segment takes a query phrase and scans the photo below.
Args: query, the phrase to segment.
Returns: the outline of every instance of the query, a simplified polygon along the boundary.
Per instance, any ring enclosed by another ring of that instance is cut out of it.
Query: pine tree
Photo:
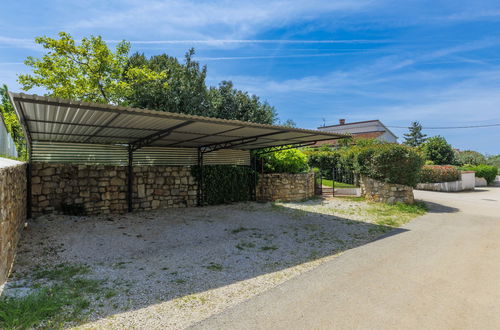
[[[407,145],[411,146],[416,147],[420,145],[426,141],[426,135],[422,133],[422,128],[421,124],[417,121],[415,121],[411,123],[413,124],[409,127],[409,133],[405,134],[404,135],[405,139],[404,144]]]

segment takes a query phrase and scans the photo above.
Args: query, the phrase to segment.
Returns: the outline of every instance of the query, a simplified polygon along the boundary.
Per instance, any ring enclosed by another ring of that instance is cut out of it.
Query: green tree
[[[455,160],[454,157],[454,152],[452,146],[448,143],[444,137],[438,136],[433,136],[435,137],[428,138],[426,142],[421,145],[421,149],[423,152],[426,160],[430,160],[437,165],[442,165],[453,164]]]
[[[207,89],[205,82],[206,74],[206,66],[200,67],[199,63],[193,60],[194,49],[190,49],[186,54],[184,63],[182,64],[174,57],[169,56],[165,54],[153,56],[148,59],[142,54],[136,53],[131,56],[129,61],[128,68],[146,68],[157,73],[162,74],[163,78],[147,80],[134,84],[131,93],[127,96],[127,100],[130,106],[171,112],[192,114],[199,115],[205,115],[209,114],[209,105]]]
[[[485,156],[478,152],[470,150],[466,150],[464,151],[456,151],[455,154],[455,158],[457,165],[476,165],[487,164],[487,160]]]
[[[19,75],[19,81],[25,91],[37,87],[41,87],[47,90],[49,96],[120,105],[126,105],[163,111],[175,112],[229,119],[234,119],[269,124],[275,123],[276,119],[276,110],[266,102],[262,102],[258,97],[233,88],[233,83],[224,80],[218,87],[207,88],[205,83],[206,67],[200,67],[199,63],[193,60],[194,49],[188,51],[182,64],[176,59],[165,54],[152,57],[148,59],[142,54],[135,54],[129,57],[130,44],[125,41],[120,42],[114,51],[110,50],[100,36],[84,37],[79,45],[68,33],[61,32],[58,39],[43,37],[36,38],[36,42],[48,50],[41,58],[28,57],[25,63],[33,69],[32,74]]]
[[[21,159],[26,159],[26,143],[24,133],[21,126],[13,107],[8,96],[8,87],[4,84],[0,89],[0,114],[3,118],[7,130],[11,135],[15,143],[18,154]]]
[[[409,129],[409,133],[404,134],[405,139],[404,144],[409,146],[416,147],[420,146],[421,144],[425,142],[426,138],[426,135],[422,133],[422,128],[421,124],[417,121],[414,121],[408,129]]]
[[[208,95],[210,103],[210,116],[225,119],[235,119],[266,124],[273,124],[277,118],[275,108],[271,106],[266,102],[262,102],[255,94],[251,96],[246,92],[233,88],[232,82],[228,81],[222,81],[217,88],[212,86],[208,91]]]
[[[19,75],[18,80],[23,90],[27,91],[35,87],[45,88],[50,96],[86,101],[103,103],[122,104],[126,101],[126,96],[130,94],[134,84],[139,84],[146,80],[163,78],[163,75],[143,67],[128,68],[130,44],[124,41],[118,43],[113,53],[99,35],[81,39],[79,46],[68,33],[60,32],[59,39],[47,37],[38,37],[34,41],[49,51],[40,58],[28,57],[24,63],[33,69],[33,74]]]

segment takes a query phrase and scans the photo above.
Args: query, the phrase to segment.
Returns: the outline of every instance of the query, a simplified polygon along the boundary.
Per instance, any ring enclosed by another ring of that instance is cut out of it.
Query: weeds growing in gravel
[[[101,290],[101,281],[81,277],[90,272],[89,268],[83,265],[68,265],[62,264],[50,269],[37,269],[30,278],[34,281],[40,281],[45,284],[34,283],[32,293],[22,297],[5,297],[0,299],[0,329],[21,329],[42,328],[46,329],[61,328],[68,322],[77,322],[83,320],[87,314],[90,303],[89,297],[97,295]]]
[[[221,271],[223,270],[223,266],[220,264],[214,263],[212,262],[207,266],[205,267],[209,270],[216,271]]]

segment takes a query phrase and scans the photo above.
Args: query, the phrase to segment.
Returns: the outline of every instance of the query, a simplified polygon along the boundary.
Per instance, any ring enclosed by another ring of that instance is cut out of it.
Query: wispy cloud
[[[19,48],[35,49],[39,50],[41,47],[35,43],[33,39],[19,38],[14,38],[10,37],[0,36],[0,45],[6,45],[10,47]]]
[[[206,40],[130,40],[132,44],[142,45],[155,44],[182,44],[180,45],[189,44],[217,45],[234,44],[289,44],[293,45],[322,44],[384,44],[391,43],[391,40],[371,40],[367,39],[363,40],[362,39],[344,40],[295,40],[277,39],[273,40],[251,39],[208,39]],[[108,42],[113,43],[121,42],[121,40],[108,40]]]
[[[324,17],[336,12],[340,13],[356,11],[372,5],[373,1],[365,0],[354,1],[344,0],[333,1],[305,0],[287,1],[259,0],[250,2],[221,0],[205,2],[195,1],[160,1],[144,0],[140,1],[128,1],[125,8],[118,1],[112,10],[100,10],[99,2],[89,18],[71,22],[68,27],[80,29],[93,28],[116,30],[130,29],[130,23],[133,22],[134,29],[138,31],[152,31],[159,34],[172,36],[176,39],[194,39],[198,40],[213,39],[213,36],[224,36],[224,39],[246,39],[266,29],[286,26],[297,22],[313,20],[319,17]]]

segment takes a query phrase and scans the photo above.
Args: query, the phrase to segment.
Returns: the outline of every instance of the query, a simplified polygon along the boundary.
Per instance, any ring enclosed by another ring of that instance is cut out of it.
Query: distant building
[[[354,139],[359,138],[373,138],[384,142],[397,143],[397,136],[391,131],[379,120],[374,120],[346,123],[345,119],[340,119],[339,124],[319,127],[318,130],[339,133],[351,133]],[[319,141],[315,146],[328,145],[334,145],[338,142],[335,140]]]

